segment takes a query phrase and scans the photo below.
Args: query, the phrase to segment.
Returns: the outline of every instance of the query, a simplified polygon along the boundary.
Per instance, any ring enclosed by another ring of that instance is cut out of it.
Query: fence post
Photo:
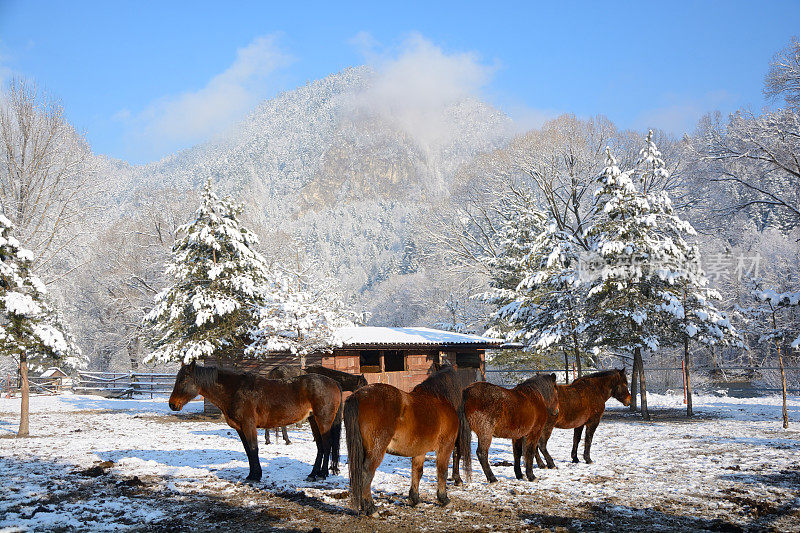
[[[682,361],[682,371],[683,393],[684,395],[683,402],[685,405],[687,402],[687,397],[686,376],[686,368],[685,361]]]

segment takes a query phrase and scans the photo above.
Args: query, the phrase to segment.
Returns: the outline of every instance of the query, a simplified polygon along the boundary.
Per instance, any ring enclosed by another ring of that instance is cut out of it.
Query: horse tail
[[[342,401],[341,390],[340,393],[340,403],[332,426],[330,431],[331,445],[331,462],[334,469],[338,470],[338,466],[340,454],[340,450],[341,432],[344,402]]]
[[[472,468],[471,461],[471,440],[472,432],[465,412],[466,390],[462,391],[462,400],[459,405],[457,411],[459,423],[459,432],[457,442],[458,451],[463,463],[462,469],[464,477],[467,482],[471,481]]]
[[[346,440],[348,455],[348,462],[351,504],[357,512],[361,510],[363,502],[363,487],[366,480],[365,471],[366,456],[360,429],[358,396],[353,394],[344,403],[344,421],[346,433]]]

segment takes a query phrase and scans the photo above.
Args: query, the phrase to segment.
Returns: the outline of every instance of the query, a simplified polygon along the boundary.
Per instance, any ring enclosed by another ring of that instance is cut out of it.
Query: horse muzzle
[[[169,406],[172,411],[179,411],[182,409],[183,405],[178,402],[170,400],[168,403]]]
[[[625,407],[630,406],[631,402],[631,396],[629,393],[622,402]]]

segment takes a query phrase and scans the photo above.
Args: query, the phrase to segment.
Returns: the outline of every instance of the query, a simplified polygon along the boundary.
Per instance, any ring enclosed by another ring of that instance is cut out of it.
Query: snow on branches
[[[214,355],[239,358],[246,353],[259,358],[271,352],[287,352],[301,354],[330,345],[333,340],[333,330],[343,312],[338,301],[313,283],[295,283],[280,269],[270,266],[262,255],[254,249],[259,244],[256,235],[241,225],[238,219],[242,207],[216,197],[209,182],[204,186],[202,202],[193,220],[178,230],[185,235],[174,244],[167,274],[173,282],[156,296],[155,305],[144,319],[157,333],[156,350],[144,361],[157,363],[176,362],[186,363]]]
[[[0,213],[0,315],[4,319],[0,323],[0,350],[20,360],[25,360],[35,369],[42,369],[44,365],[57,364],[73,369],[84,367],[87,361],[72,339],[60,315],[48,300],[45,285],[30,270],[34,255],[22,246],[11,234],[13,226],[8,218]]]
[[[693,227],[674,212],[670,198],[665,191],[646,193],[637,190],[635,182],[646,184],[668,175],[650,132],[647,137],[637,168],[622,172],[608,149],[606,166],[598,179],[600,186],[595,195],[603,205],[603,215],[587,233],[592,249],[599,257],[599,268],[592,273],[588,299],[595,337],[602,339],[602,343],[628,350],[641,349],[657,350],[660,344],[674,344],[676,335],[684,335],[711,344],[735,338],[735,331],[727,317],[710,303],[719,296],[710,289],[700,266],[700,254],[697,245],[688,240],[697,234]]]
[[[257,236],[240,224],[238,218],[242,208],[212,193],[210,180],[204,187],[201,205],[196,212],[194,219],[178,229],[184,236],[175,242],[166,272],[172,283],[155,297],[155,305],[145,318],[145,322],[152,326],[157,335],[155,350],[144,361],[162,363],[176,361],[188,363],[226,349],[242,351],[249,342],[249,331],[254,327],[259,307],[264,300],[263,289],[270,281],[270,269],[265,259],[254,249],[258,242]]]

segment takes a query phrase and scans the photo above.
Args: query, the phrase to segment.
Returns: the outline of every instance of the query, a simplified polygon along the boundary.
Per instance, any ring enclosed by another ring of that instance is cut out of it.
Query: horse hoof
[[[463,485],[463,480],[459,478],[454,480],[454,486],[458,487]]]
[[[250,475],[246,477],[246,481],[252,482],[256,482],[260,481],[262,476],[260,475],[256,476]]]
[[[537,480],[535,475],[529,475],[531,476],[527,476],[527,480],[530,482]]]
[[[309,475],[308,477],[307,475],[306,481],[308,481],[313,482],[317,480],[317,476],[315,475]]]
[[[286,445],[290,445],[291,443],[291,441],[287,440],[285,442]]]
[[[573,457],[575,458],[572,458],[572,462],[575,463],[579,463],[579,459],[578,461],[577,457]]]
[[[439,502],[442,507],[447,506],[450,502],[450,500],[446,495],[442,496],[438,496],[437,494],[437,498]]]
[[[585,461],[588,464],[592,464],[593,462],[590,458],[586,458]]]
[[[411,506],[415,506],[419,504],[420,503],[420,499],[418,494],[409,494],[409,498]]]
[[[496,477],[493,477],[488,479],[488,483],[493,484],[499,483]]]

